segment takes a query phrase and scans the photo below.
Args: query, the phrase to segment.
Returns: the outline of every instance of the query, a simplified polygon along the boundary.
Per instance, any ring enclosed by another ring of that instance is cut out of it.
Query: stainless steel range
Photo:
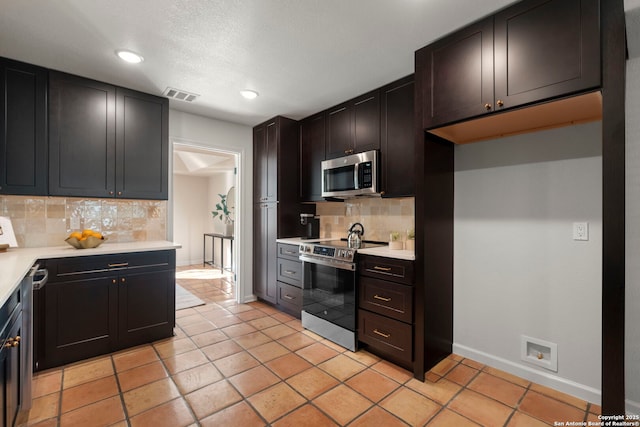
[[[356,258],[357,250],[349,247],[346,240],[333,240],[314,243],[304,243],[299,246],[299,257],[303,265],[303,309],[301,315],[302,326],[352,351],[357,349],[357,330],[356,325],[357,311]],[[360,248],[382,246],[382,244],[363,242]]]

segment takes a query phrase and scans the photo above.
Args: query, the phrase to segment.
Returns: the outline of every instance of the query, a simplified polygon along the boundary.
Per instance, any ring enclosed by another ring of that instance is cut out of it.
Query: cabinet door
[[[45,366],[40,366],[41,369],[52,367],[110,352],[114,349],[117,341],[118,303],[118,291],[117,276],[106,277],[83,280],[54,283],[49,283],[43,288],[45,292]]]
[[[168,196],[168,99],[120,88],[119,87],[116,92],[116,139],[117,143],[116,156],[116,196],[126,198],[166,200]]]
[[[175,324],[175,271],[168,270],[151,272],[126,274],[118,277],[118,348],[124,348],[168,337],[172,335]]]
[[[318,114],[302,121],[300,125],[300,154],[301,162],[300,175],[301,201],[307,202],[312,201],[322,201],[322,178],[321,163],[325,158],[325,114]]]
[[[3,376],[3,388],[4,420],[5,426],[13,426],[21,404],[20,400],[22,384],[22,357],[23,345],[21,341],[16,341],[16,337],[21,337],[22,333],[22,313],[14,321],[7,334],[5,339],[0,340],[1,349],[0,350],[0,370]]]
[[[376,90],[359,97],[352,101],[353,105],[353,122],[354,136],[352,149],[354,153],[363,152],[376,149],[380,149],[380,92]]]
[[[277,271],[277,203],[263,203],[255,205],[254,212],[254,284],[253,282],[254,293],[259,297],[271,303],[276,303],[276,297],[277,289],[276,285]]]
[[[424,104],[423,125],[425,129],[435,128],[441,125],[481,115],[493,110],[493,16],[467,27],[416,52],[416,78],[422,79]]]
[[[280,131],[280,127],[277,121],[271,121],[266,126],[266,172],[264,178],[266,181],[266,201],[272,202],[278,200],[278,158]]]
[[[380,130],[381,138],[382,184],[383,197],[401,197],[414,196],[415,192],[414,158],[415,135],[414,116],[414,83],[413,74],[381,89],[382,117]]]
[[[496,109],[512,107],[586,90],[600,86],[599,2],[595,0],[530,0],[515,5],[495,15],[495,89]]]
[[[326,116],[326,159],[330,159],[340,157],[353,152],[354,141],[353,122],[353,110],[351,102],[346,102],[327,111]]]
[[[265,178],[267,174],[267,156],[266,133],[266,128],[264,125],[260,125],[253,128],[253,154],[254,158],[253,163],[254,164],[253,169],[254,174],[253,179],[254,203],[260,203],[266,201],[267,187],[267,181]]]
[[[58,196],[114,197],[115,193],[115,87],[110,85],[78,77],[51,71],[49,84],[49,194]]]
[[[47,88],[47,70],[27,64],[0,58],[0,194],[35,195],[47,195],[47,131],[46,124],[47,102],[46,98]]]

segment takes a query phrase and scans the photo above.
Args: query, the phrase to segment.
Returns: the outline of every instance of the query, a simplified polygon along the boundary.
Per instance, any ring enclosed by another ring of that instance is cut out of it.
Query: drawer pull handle
[[[288,251],[290,250],[285,250],[284,253],[290,255],[298,255],[298,252]]]
[[[374,299],[381,300],[381,301],[388,302],[392,300],[392,298],[383,297],[376,294],[375,296],[374,294]]]
[[[379,266],[374,266],[373,269],[375,270],[388,272],[392,270],[392,268],[381,267]]]
[[[287,294],[286,293],[283,297],[286,299],[291,300],[295,299],[295,298]]]
[[[373,332],[374,333],[385,338],[390,338],[391,336],[391,334],[387,334],[379,331],[378,329],[374,329]]]
[[[123,262],[125,263],[118,263],[108,264],[108,267],[111,268],[128,267],[128,262]]]
[[[284,270],[284,273],[291,275],[295,275],[297,273],[294,271],[288,270]]]

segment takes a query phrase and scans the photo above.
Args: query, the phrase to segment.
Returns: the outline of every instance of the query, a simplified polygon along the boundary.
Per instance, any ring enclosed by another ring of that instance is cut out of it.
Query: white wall
[[[253,144],[251,127],[208,118],[171,109],[169,117],[169,127],[170,143],[177,142],[203,147],[210,147],[239,154],[239,169],[240,173],[237,178],[237,223],[234,249],[237,253],[238,264],[236,270],[238,300],[243,301],[248,301],[255,298],[252,291],[252,194]],[[177,241],[170,230],[168,237]],[[170,223],[173,218],[170,210]],[[174,196],[170,195],[170,203]]]
[[[211,216],[209,208],[209,179],[205,177],[197,177],[181,175],[174,175],[173,180],[173,240],[181,243],[182,247],[176,251],[176,263],[181,266],[195,264],[201,264],[203,260],[203,233],[208,231],[211,226]]]
[[[454,245],[454,351],[458,353],[596,403],[600,401],[601,375],[601,264],[602,247],[601,122],[596,122],[455,147]],[[520,335],[525,335],[558,344],[558,373],[520,361]],[[589,222],[589,241],[573,241],[572,222]]]
[[[220,202],[220,198],[219,194],[227,194],[230,188],[236,185],[233,172],[222,172],[210,177],[208,181],[208,185],[209,203],[208,201],[209,220],[207,230],[208,232],[225,234],[226,228],[224,222],[218,219],[212,219],[211,211],[215,209],[216,204]],[[229,241],[225,239],[223,246],[224,256],[222,260],[220,247],[221,243],[220,239],[216,239],[214,252],[215,262],[219,266],[224,259],[224,266],[228,268],[231,264],[231,246]],[[210,249],[207,249],[207,256],[210,260]]]
[[[625,392],[627,412],[636,414],[640,414],[640,261],[640,119],[640,58],[634,58],[627,61],[626,118],[626,208],[625,230],[626,238],[626,276],[625,345]]]

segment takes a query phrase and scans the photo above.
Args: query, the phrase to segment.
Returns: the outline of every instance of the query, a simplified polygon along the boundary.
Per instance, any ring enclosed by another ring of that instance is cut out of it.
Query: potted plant
[[[415,250],[415,229],[411,229],[407,231],[407,240],[405,244],[405,249],[408,250]]]
[[[400,241],[400,233],[395,231],[394,231],[390,233],[389,240],[389,249],[396,250],[403,249],[403,243],[401,239]]]
[[[218,194],[221,200],[215,205],[215,209],[211,212],[214,219],[218,218],[225,226],[225,235],[233,235],[233,220],[231,217],[231,212],[227,205],[227,195],[223,194]]]

